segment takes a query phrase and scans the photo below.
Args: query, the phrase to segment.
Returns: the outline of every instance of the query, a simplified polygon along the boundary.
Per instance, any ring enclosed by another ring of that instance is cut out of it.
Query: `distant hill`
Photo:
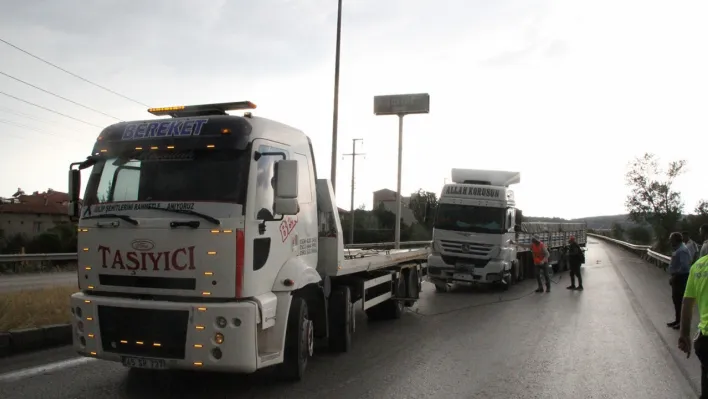
[[[574,219],[566,219],[554,217],[534,217],[532,216],[524,217],[524,221],[535,222],[548,222],[563,223],[586,222],[589,229],[610,229],[615,222],[626,228],[636,225],[635,223],[628,220],[628,214],[621,214],[619,215],[614,215],[598,216]]]

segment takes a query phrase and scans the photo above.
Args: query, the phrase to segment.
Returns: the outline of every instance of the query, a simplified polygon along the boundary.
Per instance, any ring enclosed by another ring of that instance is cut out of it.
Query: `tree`
[[[617,240],[624,240],[625,231],[623,226],[619,223],[615,222],[612,226],[611,231],[611,237]]]
[[[638,223],[647,222],[654,231],[659,247],[663,248],[668,245],[668,236],[675,228],[681,217],[684,205],[679,192],[674,190],[673,186],[676,178],[683,173],[686,164],[685,160],[674,161],[669,163],[668,168],[665,172],[660,168],[658,159],[654,154],[646,153],[642,157],[638,157],[630,163],[629,170],[626,174],[626,182],[631,191],[626,200],[625,205],[631,220]]]
[[[411,194],[409,203],[409,207],[419,224],[431,230],[433,225],[434,213],[437,208],[438,202],[437,195],[433,192],[426,191],[420,188],[417,192]]]
[[[694,211],[697,215],[704,216],[708,216],[708,201],[704,200],[700,200],[696,207]]]
[[[625,235],[630,242],[635,244],[642,245],[650,245],[652,241],[653,237],[651,229],[645,226],[639,225],[634,225],[626,231]]]

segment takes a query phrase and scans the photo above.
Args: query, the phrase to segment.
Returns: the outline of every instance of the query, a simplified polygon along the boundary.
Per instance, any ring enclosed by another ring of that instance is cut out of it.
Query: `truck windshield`
[[[99,161],[93,168],[86,190],[85,197],[87,205],[129,201],[202,201],[244,203],[248,171],[248,152],[244,151],[227,150],[225,151],[167,151],[163,152],[153,151],[127,156],[114,157]]]
[[[450,204],[440,204],[437,210],[434,228],[444,230],[449,230],[467,232],[498,234],[504,233],[504,225],[506,214],[506,208],[483,207],[466,205]]]

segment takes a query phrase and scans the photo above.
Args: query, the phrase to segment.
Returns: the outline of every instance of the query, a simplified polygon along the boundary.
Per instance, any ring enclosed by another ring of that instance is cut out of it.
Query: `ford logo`
[[[155,246],[155,244],[153,241],[145,239],[137,239],[132,241],[131,245],[135,250],[140,251],[148,251],[152,250]]]

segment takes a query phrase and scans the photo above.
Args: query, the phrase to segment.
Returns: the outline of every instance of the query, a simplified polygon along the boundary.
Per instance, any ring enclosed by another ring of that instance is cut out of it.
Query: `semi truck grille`
[[[442,240],[440,241],[443,251],[443,252],[450,253],[465,255],[482,256],[486,256],[490,252],[494,245],[490,244],[467,242],[448,240]]]
[[[105,306],[98,306],[99,325],[103,350],[107,352],[139,356],[178,359],[185,359],[185,347],[189,316],[189,311],[158,310]]]

